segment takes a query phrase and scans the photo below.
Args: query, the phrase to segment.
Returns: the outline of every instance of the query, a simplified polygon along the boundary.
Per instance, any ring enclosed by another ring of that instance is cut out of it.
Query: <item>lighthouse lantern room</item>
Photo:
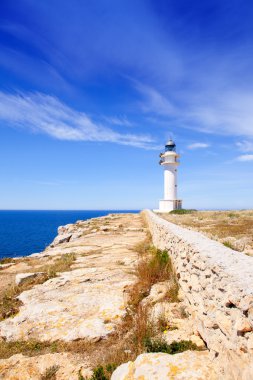
[[[165,146],[165,151],[162,153],[160,153],[160,160],[159,164],[164,167],[164,199],[159,201],[159,210],[155,210],[155,211],[164,213],[169,212],[173,210],[182,208],[182,201],[177,199],[177,170],[179,163],[178,159],[180,156],[176,152],[176,146],[173,140],[170,139]]]

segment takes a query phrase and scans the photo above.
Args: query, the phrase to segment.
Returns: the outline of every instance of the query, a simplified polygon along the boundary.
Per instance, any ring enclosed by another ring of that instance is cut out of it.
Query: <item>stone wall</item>
[[[152,237],[154,245],[161,249],[169,249],[172,258],[174,267],[178,277],[179,283],[188,303],[190,312],[196,322],[196,328],[211,352],[215,361],[223,373],[222,379],[253,380],[253,258],[232,250],[215,241],[208,238],[197,232],[183,228],[167,221],[147,209],[145,213]]]

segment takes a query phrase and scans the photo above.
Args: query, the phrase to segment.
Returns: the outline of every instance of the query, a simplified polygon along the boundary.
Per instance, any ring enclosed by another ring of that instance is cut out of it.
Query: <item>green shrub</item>
[[[189,214],[197,212],[197,210],[195,209],[176,209],[178,210],[173,210],[169,213],[172,214],[176,214],[180,215],[185,214]]]
[[[93,370],[93,374],[91,378],[89,379],[92,380],[109,380],[109,378],[110,377],[106,376],[104,368],[105,367],[99,366]]]
[[[111,375],[113,372],[117,367],[118,366],[114,363],[110,363],[104,366],[101,365],[97,367],[93,370],[93,374],[91,378],[88,380],[109,380],[111,377]],[[79,379],[77,380],[85,380],[81,374],[81,371],[79,371]]]
[[[189,341],[183,340],[178,342],[174,341],[170,344],[167,343],[164,339],[158,340],[153,340],[149,338],[147,338],[144,343],[145,349],[146,347],[147,352],[160,352],[170,354],[175,354],[186,351],[187,350],[196,350],[198,349],[196,345],[191,341]]]

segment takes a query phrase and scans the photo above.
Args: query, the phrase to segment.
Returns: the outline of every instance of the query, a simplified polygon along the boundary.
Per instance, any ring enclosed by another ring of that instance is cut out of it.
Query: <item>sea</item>
[[[51,243],[57,234],[58,227],[69,223],[74,223],[78,220],[85,220],[96,217],[104,216],[110,213],[125,213],[129,212],[134,213],[140,212],[137,210],[95,210],[67,211],[46,211],[42,210],[38,211],[25,211],[21,210],[15,211],[0,210],[0,258],[25,256],[42,251]]]

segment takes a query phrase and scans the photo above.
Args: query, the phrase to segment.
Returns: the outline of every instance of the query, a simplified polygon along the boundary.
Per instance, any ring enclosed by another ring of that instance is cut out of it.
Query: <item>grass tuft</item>
[[[234,250],[235,249],[233,245],[230,241],[224,241],[223,244],[225,247],[229,248]]]
[[[56,374],[60,367],[56,365],[54,365],[46,369],[45,373],[41,376],[41,380],[56,380]]]

